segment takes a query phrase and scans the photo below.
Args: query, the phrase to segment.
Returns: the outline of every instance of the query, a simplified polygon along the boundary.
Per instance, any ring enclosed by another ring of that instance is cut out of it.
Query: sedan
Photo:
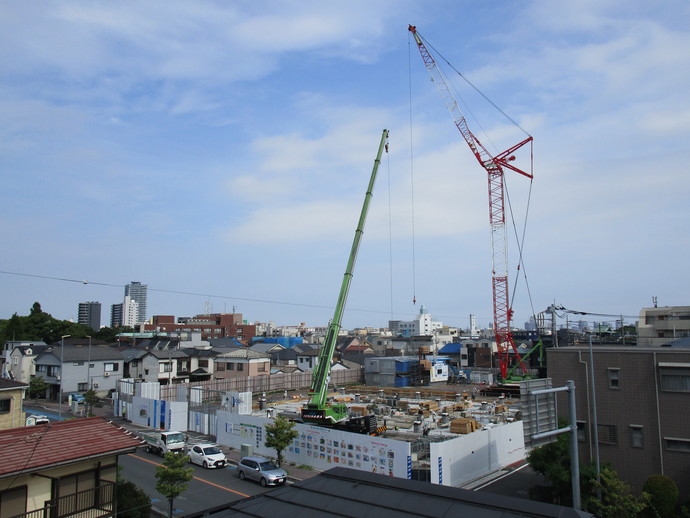
[[[267,458],[258,456],[243,457],[237,467],[238,475],[240,479],[249,479],[257,481],[263,486],[285,484],[287,479],[287,475],[286,471],[279,467],[271,460]]]
[[[206,468],[223,468],[227,463],[227,459],[221,450],[216,446],[212,444],[197,444],[190,448],[187,454],[191,463],[197,464]]]

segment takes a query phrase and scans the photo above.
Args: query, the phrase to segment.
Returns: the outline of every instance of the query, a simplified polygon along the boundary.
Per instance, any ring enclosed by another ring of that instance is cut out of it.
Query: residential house
[[[28,384],[3,378],[0,378],[0,429],[4,429],[24,426],[25,422],[25,415],[22,409],[22,404]],[[2,507],[0,507],[0,513],[2,513]]]
[[[681,347],[661,347],[597,346],[592,349],[593,367],[590,363],[590,347],[563,347],[547,349],[548,373],[554,387],[564,386],[567,380],[574,380],[576,388],[576,414],[580,444],[579,451],[582,462],[594,462],[597,448],[594,441],[597,436],[601,464],[610,464],[635,491],[639,491],[648,476],[658,473],[665,474],[674,480],[682,496],[690,493],[690,349]],[[558,401],[558,413],[567,418],[569,413],[566,398],[560,394]],[[594,411],[596,407],[596,437],[594,433]],[[590,385],[594,377],[594,388]]]
[[[99,417],[94,417],[4,430],[0,430],[0,448],[3,453],[3,461],[0,465],[0,513],[6,517],[53,516],[81,516],[104,517],[115,516],[115,485],[118,468],[118,455],[133,453],[142,443],[123,429]]]
[[[222,353],[214,358],[214,379],[240,378],[270,375],[271,364],[271,355],[255,351],[248,348],[237,349]]]
[[[8,378],[25,383],[29,383],[31,377],[35,375],[35,358],[50,346],[45,345],[22,345],[14,348],[9,355],[9,361],[6,365],[7,370],[6,375]]]
[[[180,383],[185,383],[189,381],[190,365],[191,363],[189,355],[184,351],[167,347],[166,349],[150,349],[143,355],[137,359],[138,366],[137,375],[138,379],[148,382],[156,381],[164,385]],[[132,373],[132,367],[130,361],[130,373]]]
[[[65,395],[72,392],[83,392],[92,387],[100,396],[116,389],[117,380],[121,379],[124,371],[124,358],[121,352],[111,346],[89,346],[56,345],[47,349],[35,358],[36,375],[42,377],[49,386],[46,397],[50,399],[57,399],[61,393],[64,399]]]
[[[10,341],[6,341],[4,345],[2,357],[2,377],[11,378],[10,373],[10,356],[14,349],[20,347],[46,346],[47,345],[44,341],[28,340],[14,340]],[[27,382],[24,380],[18,380],[21,381]]]

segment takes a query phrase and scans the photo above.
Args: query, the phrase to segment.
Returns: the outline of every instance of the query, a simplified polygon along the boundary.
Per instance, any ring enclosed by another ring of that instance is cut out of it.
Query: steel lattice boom
[[[410,25],[409,30],[413,35],[425,65],[445,104],[451,115],[456,126],[477,160],[488,174],[489,208],[489,218],[491,230],[493,310],[495,335],[501,375],[504,380],[507,374],[509,359],[509,349],[513,350],[524,372],[524,368],[511,333],[512,310],[509,303],[509,297],[507,267],[507,254],[505,220],[504,168],[510,169],[531,179],[533,175],[510,164],[515,158],[512,153],[533,140],[530,136],[498,155],[492,156],[468,127],[466,120],[461,111],[433,57],[426,47],[418,34],[415,26]]]

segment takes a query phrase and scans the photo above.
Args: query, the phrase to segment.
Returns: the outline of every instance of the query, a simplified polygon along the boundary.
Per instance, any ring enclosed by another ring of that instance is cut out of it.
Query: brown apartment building
[[[236,313],[224,314],[216,314],[207,314],[186,318],[181,318],[176,321],[176,317],[172,315],[159,315],[152,317],[152,323],[142,324],[142,332],[155,332],[169,335],[184,336],[193,333],[200,333],[202,341],[227,337],[232,337],[242,341],[248,341],[256,336],[256,325],[245,323],[241,314]]]
[[[649,475],[663,474],[672,478],[678,486],[681,495],[690,495],[690,347],[598,347],[593,348],[594,380],[594,391],[590,382],[590,361],[589,346],[547,349],[548,373],[555,387],[565,385],[566,380],[573,380],[576,386],[577,414],[581,461],[588,462],[595,459],[593,424],[596,405],[598,440],[601,464],[610,464],[635,491],[639,491]],[[559,416],[568,417],[567,397],[560,393],[558,403]]]

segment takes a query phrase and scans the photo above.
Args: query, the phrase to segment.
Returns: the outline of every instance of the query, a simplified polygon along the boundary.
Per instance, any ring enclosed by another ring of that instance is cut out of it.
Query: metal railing
[[[22,514],[13,516],[12,518],[61,518],[73,516],[80,518],[103,518],[115,515],[115,484],[109,481],[101,480],[98,487],[82,491],[51,500],[46,501],[44,507]]]

